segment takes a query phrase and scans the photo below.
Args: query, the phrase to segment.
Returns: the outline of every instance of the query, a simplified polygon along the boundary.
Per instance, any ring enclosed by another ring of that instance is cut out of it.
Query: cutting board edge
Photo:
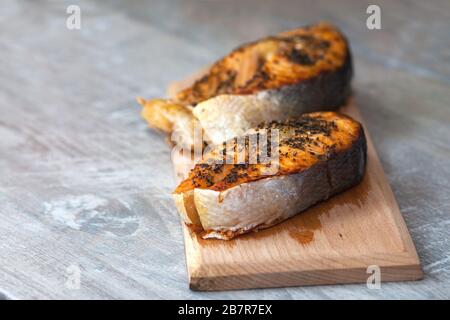
[[[336,263],[327,268],[308,270],[293,270],[269,272],[277,269],[264,264],[268,271],[255,273],[245,271],[254,269],[240,266],[241,273],[224,276],[211,274],[211,266],[203,262],[198,251],[194,247],[196,246],[188,227],[183,225],[186,259],[190,289],[196,291],[211,291],[285,287],[342,284],[365,283],[370,275],[366,272],[369,265],[379,265],[381,272],[381,282],[408,281],[415,281],[423,279],[424,273],[420,261],[414,247],[405,246],[406,250],[396,253],[389,253],[389,262],[383,261],[377,261],[377,257],[373,258],[365,257],[372,262],[356,267],[348,267],[336,268]],[[222,270],[231,269],[236,270],[236,265],[232,264],[228,269],[226,265],[221,266]],[[292,263],[298,263],[299,259],[293,259]],[[345,264],[345,258],[340,262]]]
[[[211,266],[202,262],[194,248],[194,244],[187,226],[183,226],[185,237],[185,242],[186,262],[188,271],[189,285],[190,289],[197,291],[209,291],[232,290],[259,288],[266,288],[339,284],[364,283],[370,275],[367,272],[367,268],[372,265],[379,265],[381,272],[381,282],[408,281],[413,281],[420,280],[425,276],[419,259],[415,251],[406,250],[394,255],[390,253],[390,262],[382,261],[377,261],[377,258],[371,259],[367,257],[372,262],[355,267],[347,267],[337,268],[335,263],[328,268],[304,270],[288,270],[272,272],[268,270],[277,270],[269,265],[265,265],[268,271],[255,273],[245,271],[254,269],[243,266],[239,266],[242,273],[238,274],[232,274],[225,276],[211,274]],[[228,268],[226,264],[221,266],[222,270],[232,269],[236,270],[236,265],[229,265]],[[292,261],[294,264],[300,260]],[[345,263],[345,258],[343,258],[342,263]]]
[[[198,276],[189,274],[189,289],[196,291],[211,291],[236,290],[262,288],[272,288],[322,285],[355,284],[366,283],[371,274],[367,273],[367,268],[341,268],[343,269],[298,271],[241,275],[236,275],[209,277]],[[402,265],[381,267],[381,283],[404,281],[417,281],[423,279],[424,274],[420,264],[413,265]]]

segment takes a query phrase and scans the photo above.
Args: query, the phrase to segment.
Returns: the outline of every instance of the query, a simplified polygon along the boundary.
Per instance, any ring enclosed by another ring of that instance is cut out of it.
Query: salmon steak
[[[285,120],[308,112],[334,110],[345,103],[350,93],[350,84],[353,72],[351,55],[346,37],[335,27],[326,23],[317,24],[284,32],[242,45],[212,65],[204,75],[190,86],[180,91],[172,99],[137,99],[143,107],[142,115],[151,127],[170,134],[175,132],[180,139],[177,143],[189,146],[193,145],[194,126],[198,125],[203,129],[204,140],[211,144],[218,144],[235,136],[239,136],[260,123],[276,120]]]
[[[358,184],[362,179],[365,171],[366,157],[366,141],[363,128],[360,123],[347,116],[334,112],[314,112],[284,121],[271,121],[250,129],[243,135],[226,141],[211,148],[190,172],[188,177],[178,185],[173,194],[176,205],[185,223],[198,232],[205,238],[214,238],[228,240],[244,233],[270,227],[297,214],[315,204]]]

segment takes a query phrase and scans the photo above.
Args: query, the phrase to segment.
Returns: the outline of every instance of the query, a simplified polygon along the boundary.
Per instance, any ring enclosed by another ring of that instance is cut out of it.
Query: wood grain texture
[[[365,27],[367,7],[373,0],[316,1],[288,0],[244,0],[210,1],[194,0],[138,1],[45,0],[41,1],[1,0],[0,8],[0,297],[16,299],[113,299],[129,298],[248,299],[351,299],[450,298],[450,216],[450,142],[450,62],[450,4],[448,0],[424,1],[377,1],[382,10],[382,30],[369,30]],[[180,79],[219,58],[238,44],[319,20],[327,20],[339,26],[350,39],[355,63],[354,95],[418,252],[425,274],[424,281],[384,283],[380,290],[371,290],[362,284],[212,292],[194,292],[187,285],[182,232],[177,213],[169,195],[175,186],[169,151],[163,137],[147,129],[140,116],[135,97],[162,97],[169,81]],[[66,28],[66,7],[71,4],[79,4],[82,11],[82,30],[72,32]],[[80,289],[73,290],[66,286],[67,268],[77,264],[81,270]]]

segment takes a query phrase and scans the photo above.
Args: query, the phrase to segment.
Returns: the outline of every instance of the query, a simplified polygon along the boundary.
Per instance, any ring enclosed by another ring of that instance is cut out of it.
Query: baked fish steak
[[[303,115],[289,120],[264,123],[253,129],[248,130],[243,136],[234,138],[212,148],[191,171],[187,179],[181,182],[173,193],[176,205],[185,223],[201,233],[204,238],[214,238],[228,240],[238,235],[272,226],[295,215],[313,205],[347,189],[359,183],[362,179],[365,171],[366,157],[366,140],[361,124],[349,117],[335,112],[317,112]],[[275,147],[262,137],[274,137],[276,132],[277,140]],[[255,140],[260,146],[265,146],[266,152],[254,145]],[[256,150],[256,156],[251,157],[252,150]],[[263,158],[270,161],[264,163]]]
[[[261,123],[276,120],[285,120],[308,112],[334,110],[344,104],[350,93],[350,84],[353,72],[351,55],[346,37],[335,27],[326,23],[317,24],[292,30],[258,40],[241,46],[213,64],[205,75],[196,81],[189,87],[179,92],[171,99],[158,99],[146,100],[139,97],[138,101],[143,107],[142,115],[151,127],[170,134],[174,132],[182,139],[176,143],[188,146],[193,145],[193,127],[198,124],[204,131],[204,139],[211,144],[217,144],[235,136],[240,136],[247,130]]]

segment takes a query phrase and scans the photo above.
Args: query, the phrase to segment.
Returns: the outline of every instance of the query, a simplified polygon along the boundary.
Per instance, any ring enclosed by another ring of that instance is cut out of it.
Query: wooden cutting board
[[[254,233],[247,234],[228,241],[201,238],[194,232],[184,225],[185,249],[190,288],[194,290],[219,290],[352,283],[365,283],[373,271],[372,266],[379,266],[381,282],[393,281],[417,280],[423,278],[423,274],[415,248],[395,198],[386,178],[366,127],[365,129],[368,145],[368,158],[365,176],[361,184],[318,205],[274,227]],[[185,159],[175,155],[172,159],[178,180],[185,176],[189,168]],[[351,116],[364,124],[356,105],[351,100],[348,105],[342,107],[340,111]],[[183,81],[174,83],[168,87],[168,93],[171,97],[176,92],[192,83],[198,74]]]

